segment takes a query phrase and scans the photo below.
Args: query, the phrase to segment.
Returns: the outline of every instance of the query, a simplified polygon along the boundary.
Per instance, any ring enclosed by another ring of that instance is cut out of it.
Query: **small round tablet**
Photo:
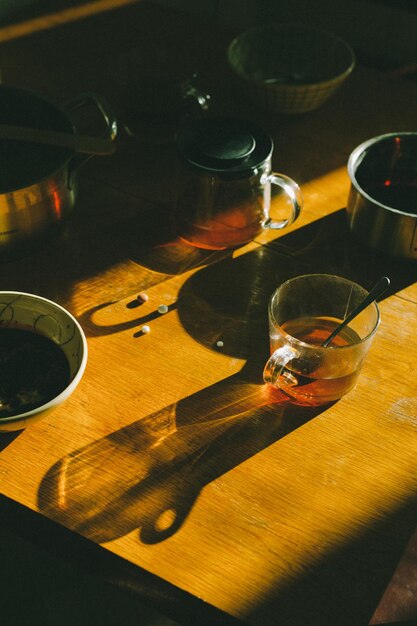
[[[147,302],[149,298],[148,294],[147,294],[144,292],[140,292],[137,296],[137,300],[141,302]]]

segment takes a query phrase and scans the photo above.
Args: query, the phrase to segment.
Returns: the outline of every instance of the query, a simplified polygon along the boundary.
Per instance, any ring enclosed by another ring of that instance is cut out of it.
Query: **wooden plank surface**
[[[86,89],[97,90],[109,99],[123,125],[130,71],[140,85],[152,67],[159,80],[187,75],[198,62],[202,81],[213,94],[213,111],[249,116],[270,131],[275,141],[274,167],[300,181],[306,203],[300,220],[285,232],[263,232],[254,242],[235,252],[203,253],[170,239],[169,215],[175,196],[175,150],[169,137],[164,144],[120,134],[116,155],[92,160],[80,170],[80,193],[76,211],[61,235],[27,257],[0,265],[1,288],[33,291],[62,303],[79,319],[88,337],[89,359],[84,379],[71,398],[51,416],[14,437],[5,438],[0,455],[0,490],[3,495],[63,525],[141,569],[234,616],[255,624],[367,624],[415,526],[417,478],[417,408],[415,374],[417,294],[415,265],[391,259],[362,247],[347,231],[344,211],[349,185],[345,164],[350,151],[362,140],[385,131],[415,129],[416,84],[391,79],[367,68],[358,68],[340,92],[320,110],[298,118],[282,118],[264,113],[237,97],[224,64],[224,47],[230,35],[186,16],[142,3],[114,13],[112,24],[98,16],[3,45],[2,60],[6,81],[37,89],[51,97],[64,100]],[[368,288],[382,273],[392,277],[391,289],[381,303],[381,325],[355,390],[330,408],[311,411],[294,406],[262,383],[262,367],[268,353],[266,306],[273,289],[288,276],[315,271],[331,272],[350,277]],[[150,300],[139,306],[134,298],[145,290]],[[160,303],[169,306],[166,315],[157,313]],[[152,329],[148,335],[140,331],[145,323]]]

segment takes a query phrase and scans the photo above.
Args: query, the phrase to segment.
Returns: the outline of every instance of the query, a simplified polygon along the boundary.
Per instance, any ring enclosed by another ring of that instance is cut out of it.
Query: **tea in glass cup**
[[[269,328],[271,355],[264,369],[264,380],[283,391],[297,404],[315,406],[334,402],[351,390],[355,385],[380,320],[379,308],[375,300],[338,333],[325,348],[323,344],[336,327],[364,300],[369,293],[359,285],[341,277],[324,274],[312,274],[297,277],[286,281],[274,292],[269,305]]]

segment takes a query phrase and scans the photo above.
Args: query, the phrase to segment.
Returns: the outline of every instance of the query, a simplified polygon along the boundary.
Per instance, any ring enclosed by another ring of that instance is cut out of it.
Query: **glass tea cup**
[[[369,293],[361,286],[342,277],[325,274],[312,274],[295,277],[283,283],[273,294],[269,304],[269,327],[271,355],[264,369],[264,381],[280,389],[298,405],[317,406],[336,401],[354,387],[380,321],[379,307],[375,301],[366,308],[345,327],[325,348],[322,344],[332,332]]]

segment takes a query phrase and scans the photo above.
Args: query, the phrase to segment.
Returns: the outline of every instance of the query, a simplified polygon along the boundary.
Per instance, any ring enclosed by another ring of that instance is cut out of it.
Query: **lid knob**
[[[231,127],[220,128],[212,129],[215,131],[201,137],[198,149],[199,153],[214,161],[219,161],[224,164],[234,164],[248,157],[254,150],[256,143],[255,139],[250,133]]]

